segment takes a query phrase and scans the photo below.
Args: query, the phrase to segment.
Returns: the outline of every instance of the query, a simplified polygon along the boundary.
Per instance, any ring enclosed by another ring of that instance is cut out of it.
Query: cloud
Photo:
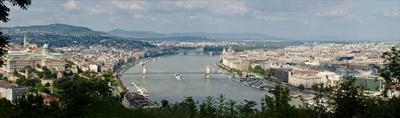
[[[400,17],[400,9],[396,9],[388,10],[388,9],[384,11],[383,15],[387,17],[394,17],[392,18]]]
[[[176,7],[181,8],[188,10],[192,10],[204,7],[210,5],[210,3],[205,1],[176,1]]]
[[[247,8],[245,4],[245,2],[239,1],[204,1],[198,0],[200,1],[176,1],[175,6],[170,6],[173,7],[179,8],[175,10],[177,10],[194,12],[198,12],[209,13],[210,15],[227,16],[242,15],[246,13],[247,12]]]
[[[144,8],[138,1],[132,0],[112,0],[111,4],[116,7],[122,10],[132,11],[135,12],[139,12],[144,10]]]
[[[246,6],[243,4],[228,4],[230,5],[226,5],[224,8],[226,12],[227,11],[231,13],[232,14],[244,14],[247,10]]]
[[[78,3],[74,0],[69,0],[63,5],[65,9],[69,10],[78,9],[79,7],[78,8]]]
[[[344,7],[337,7],[335,8],[330,8],[321,10],[315,13],[315,16],[322,17],[343,17],[347,15],[347,13],[348,9]]]
[[[140,1],[128,0],[108,0],[110,1],[99,0],[98,2],[87,4],[83,4],[81,5],[82,11],[84,11],[88,13],[88,14],[92,14],[101,15],[99,14],[106,15],[104,14],[111,15],[119,15],[136,14],[144,11],[145,9],[145,7],[141,4],[144,4]]]
[[[253,15],[254,17],[255,18],[260,20],[269,21],[284,21],[289,20],[289,16],[288,18],[285,14],[281,13],[263,13],[259,11],[254,11]]]
[[[322,2],[322,4],[316,4],[312,7],[310,8],[316,8],[316,11],[314,12],[314,16],[320,17],[333,18],[340,18],[349,15],[350,8],[351,8],[353,4],[350,2],[345,0],[341,1],[340,0],[338,1],[330,1]]]

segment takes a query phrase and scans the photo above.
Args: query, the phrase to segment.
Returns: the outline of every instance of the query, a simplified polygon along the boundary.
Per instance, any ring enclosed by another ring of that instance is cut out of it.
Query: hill
[[[1,28],[0,31],[4,33],[5,36],[9,37],[11,42],[22,43],[24,35],[28,35],[27,36],[30,42],[41,45],[45,43],[48,43],[55,47],[60,47],[76,45],[81,45],[85,46],[94,45],[98,44],[99,45],[111,46],[121,48],[131,49],[149,47],[154,47],[146,42],[129,40],[125,38],[113,36],[107,34],[99,31],[95,31],[91,29],[86,27],[76,26],[64,24],[50,24],[48,25],[43,25],[23,26],[9,27]]]
[[[10,34],[10,35],[14,34],[27,33],[31,33],[48,34],[67,35],[80,36],[99,35],[107,35],[106,33],[92,30],[92,29],[86,27],[76,26],[64,24],[51,24],[47,25],[40,25],[24,26],[20,26],[3,28],[0,30],[6,34]]]
[[[163,34],[151,31],[129,31],[121,29],[115,29],[106,33],[109,33],[107,34],[118,36],[133,38],[149,38],[160,37],[164,37],[164,35]]]
[[[130,38],[141,39],[170,39],[168,40],[187,38],[210,40],[249,40],[270,41],[283,41],[288,39],[279,38],[270,36],[264,34],[252,33],[206,33],[202,32],[184,33],[159,33],[151,31],[131,31],[119,29],[117,29],[107,32],[108,34],[118,36]]]

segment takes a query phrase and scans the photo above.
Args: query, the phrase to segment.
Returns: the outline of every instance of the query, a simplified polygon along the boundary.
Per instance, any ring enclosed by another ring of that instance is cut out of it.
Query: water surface
[[[181,101],[185,97],[192,96],[195,100],[199,100],[208,96],[218,96],[223,93],[227,98],[240,102],[245,99],[259,102],[266,94],[271,95],[265,91],[247,86],[246,86],[239,82],[229,79],[228,75],[222,74],[211,74],[211,78],[205,80],[205,67],[210,64],[211,70],[215,71],[214,65],[220,58],[216,56],[198,55],[174,55],[172,56],[166,56],[160,57],[158,61],[150,61],[147,65],[147,70],[149,74],[145,76],[138,74],[142,72],[142,66],[137,65],[127,70],[123,76],[122,74],[122,81],[128,87],[130,91],[136,91],[136,87],[129,86],[129,83],[135,82],[149,91],[151,99],[158,101],[165,99],[172,102]],[[174,72],[182,72],[183,80],[177,80],[175,77]],[[153,73],[159,73],[162,72],[172,72],[174,73],[162,74],[150,74]],[[198,72],[198,74],[187,74],[183,72]]]

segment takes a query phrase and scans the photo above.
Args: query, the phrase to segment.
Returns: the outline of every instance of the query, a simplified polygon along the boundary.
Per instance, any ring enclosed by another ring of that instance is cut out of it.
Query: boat
[[[153,61],[156,62],[159,60],[159,56],[158,58],[152,58]]]
[[[137,92],[140,96],[141,95],[145,98],[149,98],[150,97],[149,92],[144,88],[140,88],[142,89],[138,89]]]
[[[146,89],[142,88],[141,91],[139,91],[137,92],[145,98],[149,98],[150,97],[149,93]]]
[[[176,73],[175,76],[177,80],[179,80],[183,79],[182,75],[178,73]]]
[[[232,76],[228,76],[228,79],[233,80],[234,80],[234,77]]]
[[[145,89],[145,88],[138,86],[136,82],[132,82],[131,85],[132,87],[132,85],[136,87],[137,91],[136,92],[140,95],[142,95],[145,99],[146,97],[146,99],[150,97],[148,90]]]
[[[142,61],[138,64],[144,66],[145,64],[146,63]]]
[[[244,85],[249,86],[251,86],[247,83],[249,82],[242,82]]]
[[[259,86],[262,88],[269,86],[267,84],[267,83],[263,83],[263,84]]]

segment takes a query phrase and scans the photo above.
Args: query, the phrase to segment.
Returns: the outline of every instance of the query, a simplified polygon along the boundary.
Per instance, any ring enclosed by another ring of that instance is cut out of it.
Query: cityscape
[[[204,0],[170,1],[103,0],[95,1],[73,0],[52,1],[48,0],[0,0],[0,63],[0,116],[7,118],[51,118],[55,117],[78,118],[82,117],[105,118],[113,117],[117,118],[134,117],[152,118],[157,117],[166,118],[219,118],[310,117],[336,117],[340,118],[359,117],[395,118],[400,116],[398,111],[400,107],[400,43],[400,1],[393,0],[383,1],[355,1],[351,0],[335,1],[310,1],[306,0],[292,1],[208,1]]]

